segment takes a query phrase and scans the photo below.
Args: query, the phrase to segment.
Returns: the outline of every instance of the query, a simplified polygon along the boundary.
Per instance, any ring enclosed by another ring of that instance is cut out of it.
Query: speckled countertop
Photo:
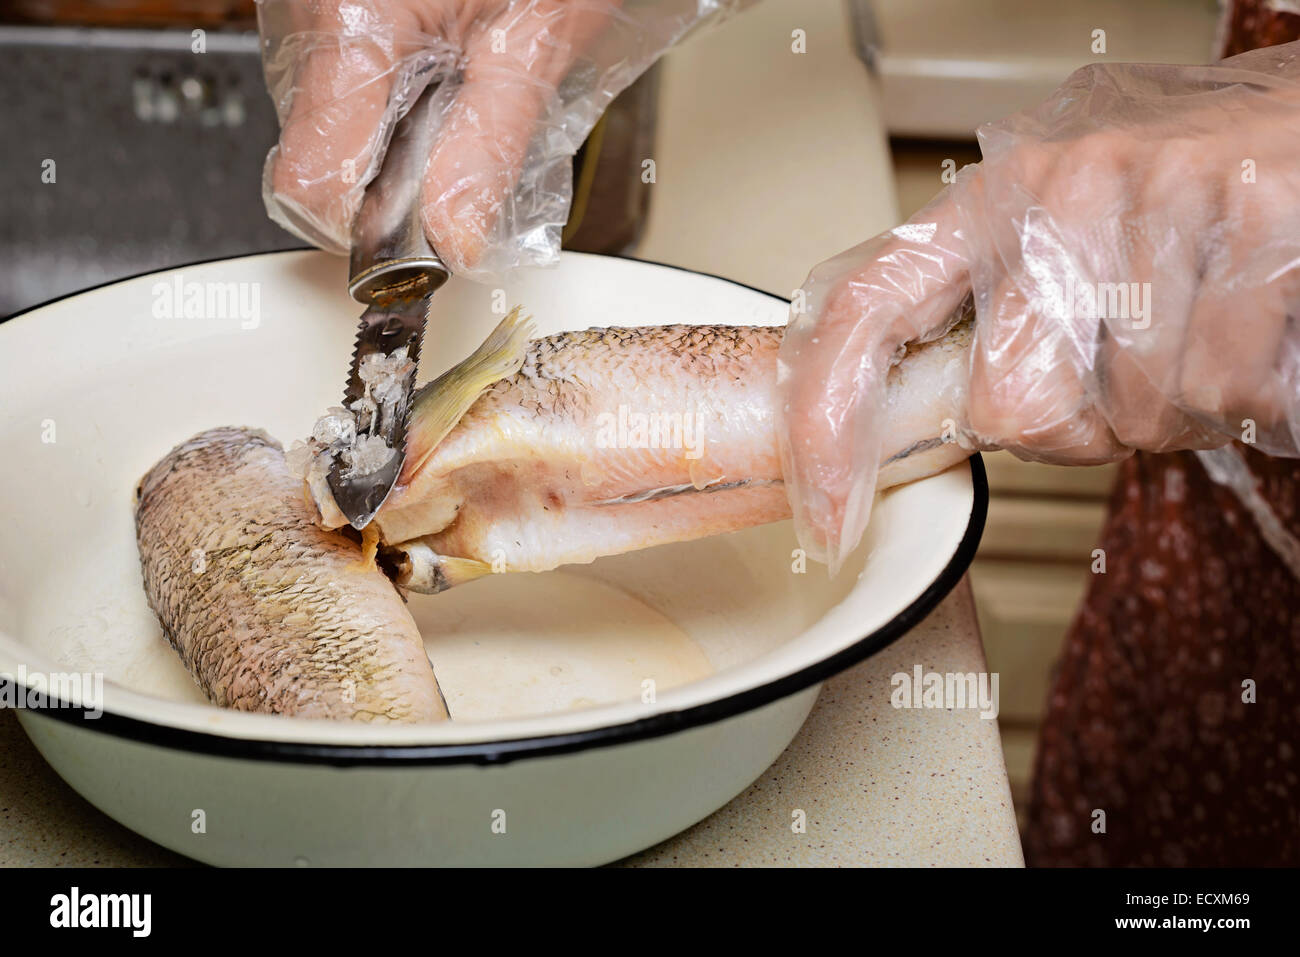
[[[921,666],[926,672],[982,672],[986,665],[966,579],[917,629],[877,655],[827,682],[806,724],[779,760],[740,796],[700,824],[622,863],[630,866],[929,865],[1019,866],[1023,863],[996,721],[981,718],[975,710],[896,709],[890,705],[891,675]],[[165,866],[191,863],[116,824],[74,793],[44,762],[26,738],[12,713],[0,711],[0,866]],[[806,832],[796,834],[790,826],[795,809],[806,813]]]
[[[623,863],[633,866],[1024,866],[996,720],[982,719],[976,710],[895,709],[890,702],[892,675],[921,665],[924,672],[983,672],[985,661],[968,580],[964,579],[924,622],[889,648],[826,682],[805,726],[773,766],[741,795],[698,825]],[[806,833],[794,834],[791,824],[793,809],[806,811]]]

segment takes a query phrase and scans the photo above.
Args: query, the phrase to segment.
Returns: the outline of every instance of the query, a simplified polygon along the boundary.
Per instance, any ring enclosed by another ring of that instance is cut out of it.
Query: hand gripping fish
[[[788,518],[776,432],[776,359],[783,328],[677,325],[568,332],[529,341],[529,326],[515,310],[475,353],[420,390],[413,403],[405,464],[397,485],[359,542],[330,494],[326,477],[335,456],[348,454],[355,439],[347,411],[335,409],[287,456],[260,430],[218,429],[202,433],[171,452],[145,477],[138,494],[137,527],[147,595],[168,637],[210,699],[222,705],[291,715],[426,722],[447,716],[440,693],[399,589],[433,594],[493,572],[541,571],[660,544],[684,541]],[[971,323],[967,312],[942,338],[908,349],[888,379],[889,420],[878,487],[885,488],[941,471],[970,453],[943,437],[945,419],[956,419]]]

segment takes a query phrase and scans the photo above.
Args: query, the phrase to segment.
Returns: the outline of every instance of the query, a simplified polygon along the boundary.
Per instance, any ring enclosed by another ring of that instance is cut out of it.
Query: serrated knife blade
[[[362,315],[344,399],[345,406],[358,414],[358,437],[379,436],[394,453],[385,465],[372,472],[356,475],[336,456],[327,479],[337,505],[355,528],[364,528],[381,506],[398,479],[404,459],[405,440],[420,348],[431,296],[426,295],[395,301],[388,306],[372,305]],[[396,384],[397,395],[393,401],[370,412],[364,411],[367,388],[360,371],[365,357],[375,355],[392,358],[400,355],[403,346],[411,362]]]
[[[436,130],[433,114],[437,84],[429,85],[395,127],[382,168],[367,188],[353,231],[349,293],[368,307],[361,317],[344,395],[344,406],[358,415],[356,456],[336,455],[326,478],[336,503],[353,527],[361,530],[369,523],[395,485],[404,462],[406,434],[423,335],[433,293],[451,276],[426,239],[418,205],[422,178]],[[378,437],[394,454],[379,467],[357,466],[367,458],[361,451],[368,437]],[[376,385],[386,400],[376,401]],[[401,362],[402,349],[410,363]]]

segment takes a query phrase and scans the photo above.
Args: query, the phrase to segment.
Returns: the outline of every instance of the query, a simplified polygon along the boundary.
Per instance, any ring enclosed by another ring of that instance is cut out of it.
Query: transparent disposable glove
[[[1296,456],[1300,427],[1300,87],[1300,42],[1247,53],[1211,66],[1096,65],[1079,70],[1040,107],[979,129],[983,162],[964,168],[953,185],[907,223],[815,268],[797,298],[779,362],[784,468],[801,544],[835,570],[860,539],[869,517],[881,447],[884,376],[903,344],[939,335],[967,295],[973,292],[978,317],[963,375],[953,377],[964,415],[952,435],[970,448],[1006,448],[1023,459],[1065,464],[1094,464],[1124,458],[1134,450],[1212,449],[1238,438],[1273,455]]]
[[[265,77],[280,118],[281,136],[265,164],[263,194],[271,218],[326,251],[346,252],[364,188],[377,171],[393,127],[432,78],[443,81],[437,93],[440,130],[423,182],[422,203],[426,234],[454,273],[488,280],[513,267],[554,262],[571,198],[571,159],[612,98],[636,79],[656,58],[691,29],[742,4],[741,0],[298,0],[258,0]]]

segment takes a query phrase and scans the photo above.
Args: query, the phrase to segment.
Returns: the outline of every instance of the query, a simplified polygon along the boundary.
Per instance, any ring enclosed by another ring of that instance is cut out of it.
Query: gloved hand
[[[1065,464],[1101,464],[1143,450],[1202,449],[1244,439],[1275,455],[1297,456],[1300,433],[1300,129],[1300,42],[1240,55],[1211,66],[1096,65],[1079,70],[1040,107],[979,129],[983,162],[963,169],[954,184],[909,222],[815,268],[797,299],[780,357],[783,463],[801,545],[836,570],[866,529],[879,464],[884,376],[902,344],[938,335],[967,295],[973,292],[978,317],[965,371],[957,439],[970,448],[1005,448],[1024,459]]]
[[[427,236],[452,272],[486,280],[516,266],[550,263],[555,260],[571,197],[570,159],[614,96],[639,76],[657,57],[692,28],[740,6],[740,0],[422,0],[258,0],[265,76],[282,125],[279,143],[267,156],[262,193],[272,219],[326,251],[346,252],[364,188],[377,172],[393,126],[420,94],[430,77],[445,79],[437,94],[440,131],[425,174],[421,199]]]

